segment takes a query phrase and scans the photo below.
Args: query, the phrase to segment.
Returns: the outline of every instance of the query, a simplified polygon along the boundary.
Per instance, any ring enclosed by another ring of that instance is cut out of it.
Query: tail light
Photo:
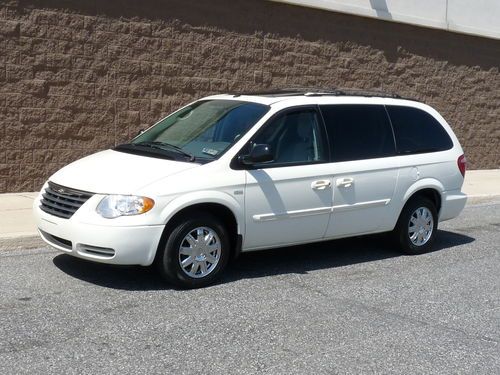
[[[466,159],[465,155],[462,154],[458,159],[457,161],[458,167],[463,177],[465,177],[466,167],[467,162]]]

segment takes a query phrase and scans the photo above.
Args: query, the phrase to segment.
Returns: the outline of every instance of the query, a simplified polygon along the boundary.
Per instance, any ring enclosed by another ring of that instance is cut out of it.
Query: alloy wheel
[[[408,235],[411,242],[416,246],[423,246],[428,242],[432,235],[434,225],[434,221],[433,216],[430,210],[426,207],[419,207],[411,214],[410,219],[408,225]]]
[[[213,272],[219,262],[221,255],[221,242],[216,232],[212,229],[208,227],[197,227],[186,234],[181,243],[179,249],[179,255],[178,259],[182,271],[190,277],[195,278],[203,278]]]

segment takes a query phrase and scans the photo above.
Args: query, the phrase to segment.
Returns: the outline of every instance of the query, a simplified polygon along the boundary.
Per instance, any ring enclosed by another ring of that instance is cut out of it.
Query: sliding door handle
[[[331,187],[331,181],[329,180],[319,180],[312,182],[311,187],[312,189],[317,190],[323,190],[327,188]]]
[[[352,178],[342,178],[336,180],[336,186],[339,187],[351,187],[354,183],[354,179]]]

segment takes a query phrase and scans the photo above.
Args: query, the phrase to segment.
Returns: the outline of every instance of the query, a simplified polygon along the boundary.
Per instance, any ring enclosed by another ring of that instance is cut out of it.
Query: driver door
[[[245,207],[246,232],[243,248],[247,250],[313,241],[324,238],[332,206],[332,176],[328,162],[326,139],[323,126],[316,107],[302,107],[282,112],[274,117],[259,131],[250,144],[269,144],[275,159],[270,162],[255,165],[246,170]]]

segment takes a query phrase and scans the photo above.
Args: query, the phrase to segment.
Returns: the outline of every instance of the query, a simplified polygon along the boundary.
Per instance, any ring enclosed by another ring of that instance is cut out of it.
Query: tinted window
[[[243,135],[268,111],[269,107],[255,103],[232,100],[202,100],[180,110],[165,118],[147,131],[135,138],[132,143],[136,145],[153,142],[159,145],[164,144],[174,145],[183,151],[193,154],[196,158],[213,160],[217,158]]]
[[[343,161],[376,158],[395,155],[395,149],[393,133],[387,115],[383,106],[373,105],[329,105],[320,107],[324,118],[330,143],[332,161]]]
[[[389,113],[394,130],[398,152],[403,154],[428,152],[448,150],[453,147],[452,141],[447,133],[435,118],[431,115],[419,109],[409,107],[397,106],[386,106]]]
[[[279,116],[264,126],[263,130],[252,140],[254,144],[269,144],[274,154],[274,161],[266,164],[285,164],[290,163],[297,164],[309,162],[315,162],[325,160],[324,153],[323,144],[321,140],[320,130],[317,111],[312,110],[301,110],[287,113]]]

